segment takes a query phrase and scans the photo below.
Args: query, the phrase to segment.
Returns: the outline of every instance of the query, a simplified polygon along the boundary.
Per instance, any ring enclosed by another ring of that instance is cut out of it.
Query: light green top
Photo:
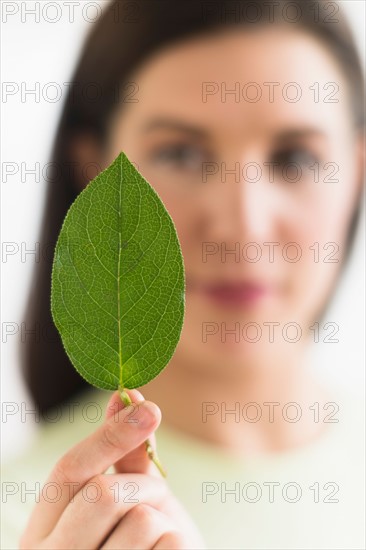
[[[162,423],[156,433],[159,457],[168,471],[168,482],[172,490],[185,506],[200,529],[209,549],[356,549],[365,548],[363,525],[364,521],[364,466],[365,462],[363,431],[364,410],[361,403],[348,397],[336,398],[341,410],[336,415],[340,422],[327,424],[322,436],[311,444],[301,449],[276,454],[240,459],[213,445],[186,435]],[[2,549],[18,548],[18,542],[35,501],[35,496],[25,491],[43,484],[56,461],[73,445],[95,430],[103,422],[105,407],[112,393],[94,389],[77,400],[81,405],[74,405],[74,418],[71,409],[65,408],[57,422],[40,426],[34,442],[23,456],[4,465],[2,476]],[[320,409],[322,418],[333,409],[324,412]]]

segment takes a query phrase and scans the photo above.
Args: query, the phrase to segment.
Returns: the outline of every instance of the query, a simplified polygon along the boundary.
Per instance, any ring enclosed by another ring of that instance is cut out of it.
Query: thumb
[[[161,479],[161,475],[156,466],[149,457],[146,450],[146,444],[144,442],[114,464],[115,473],[140,473],[152,475]],[[111,397],[107,405],[106,412],[106,418],[109,418],[117,413],[126,406],[122,401],[118,391],[115,391]],[[134,406],[126,421],[134,422],[134,416],[138,409],[139,403],[144,402],[144,397],[137,389],[132,390],[126,390]],[[153,433],[148,436],[150,444],[156,453],[156,441],[155,434]],[[158,421],[159,426],[161,419],[161,412],[157,405],[152,402]]]

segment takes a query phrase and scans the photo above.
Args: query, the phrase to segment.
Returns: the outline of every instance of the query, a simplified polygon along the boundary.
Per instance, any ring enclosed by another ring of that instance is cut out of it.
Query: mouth
[[[234,308],[242,308],[258,304],[259,302],[273,293],[273,286],[267,283],[252,281],[245,282],[222,282],[210,284],[197,284],[189,286],[187,290],[192,289],[197,291],[211,302],[218,306]]]

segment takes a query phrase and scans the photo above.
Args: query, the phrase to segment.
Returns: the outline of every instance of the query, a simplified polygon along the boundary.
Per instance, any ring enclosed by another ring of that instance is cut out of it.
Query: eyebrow
[[[183,121],[174,119],[166,118],[157,118],[152,120],[142,127],[142,131],[149,132],[162,129],[165,130],[173,130],[182,132],[190,135],[197,138],[209,138],[209,132],[203,128],[189,124]]]
[[[190,135],[197,138],[206,139],[210,137],[210,132],[206,129],[185,122],[178,119],[160,117],[151,120],[142,127],[142,131],[148,133],[157,130],[170,130],[179,131]],[[325,138],[327,137],[325,132],[319,128],[315,127],[306,127],[293,128],[282,130],[272,136],[273,141],[282,143],[304,138],[319,137]]]
[[[325,132],[319,128],[313,127],[304,127],[302,128],[295,128],[281,131],[273,136],[273,140],[277,142],[285,142],[292,141],[298,139],[317,137],[327,138],[327,137]]]

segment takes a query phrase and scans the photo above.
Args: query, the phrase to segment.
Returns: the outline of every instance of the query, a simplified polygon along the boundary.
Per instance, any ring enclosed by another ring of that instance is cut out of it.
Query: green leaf
[[[183,259],[177,234],[172,220],[158,195],[122,152],[109,167],[88,184],[68,210],[56,244],[52,272],[51,309],[54,322],[61,336],[65,350],[77,371],[90,383],[100,388],[114,390],[119,387],[131,389],[146,384],[161,372],[173,355],[181,334],[185,307],[185,285]]]

